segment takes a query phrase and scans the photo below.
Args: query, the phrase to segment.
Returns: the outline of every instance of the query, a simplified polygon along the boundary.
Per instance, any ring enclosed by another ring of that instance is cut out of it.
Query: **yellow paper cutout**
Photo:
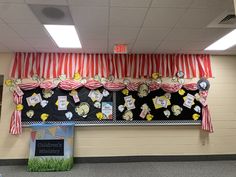
[[[100,120],[104,119],[103,118],[103,113],[102,112],[98,112],[97,114],[96,112],[96,117]]]
[[[128,95],[129,94],[129,90],[127,89],[123,89],[122,92],[124,95]]]
[[[178,91],[179,95],[184,95],[185,93],[186,92],[182,89],[181,89]]]
[[[80,80],[81,79],[81,75],[79,73],[75,73],[74,76],[74,80]]]
[[[5,85],[8,87],[12,86],[13,85],[13,81],[9,79],[5,81]]]
[[[146,121],[151,121],[152,120],[154,116],[151,114],[147,114],[146,118],[148,120]]]
[[[47,120],[47,119],[49,116],[49,114],[44,113],[42,114],[41,115],[41,120],[43,121]]]
[[[200,117],[200,115],[195,113],[195,114],[192,115],[192,117],[194,120],[198,120]]]
[[[152,79],[156,80],[160,77],[159,73],[152,73]]]
[[[17,104],[16,106],[16,110],[19,111],[23,110],[23,107],[25,107],[21,104]]]

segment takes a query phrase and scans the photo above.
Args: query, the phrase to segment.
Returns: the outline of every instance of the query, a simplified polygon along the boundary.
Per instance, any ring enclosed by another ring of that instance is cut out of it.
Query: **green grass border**
[[[65,159],[61,158],[49,157],[44,158],[36,157],[28,160],[28,165],[27,170],[31,172],[35,172],[52,171],[66,171],[70,170],[73,166],[73,157]]]

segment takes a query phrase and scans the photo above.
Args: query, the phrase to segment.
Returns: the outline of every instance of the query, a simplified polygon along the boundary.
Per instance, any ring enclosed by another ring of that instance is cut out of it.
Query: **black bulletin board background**
[[[133,114],[133,121],[126,121],[122,119],[122,115],[126,109],[121,113],[118,109],[118,105],[124,105],[124,99],[125,95],[120,91],[114,93],[112,92],[108,92],[110,93],[108,97],[103,97],[102,102],[113,102],[113,120],[105,120],[99,121],[96,116],[96,113],[101,112],[101,109],[95,108],[94,103],[88,95],[91,90],[84,87],[80,87],[82,88],[77,89],[80,102],[75,104],[73,98],[69,95],[70,91],[66,91],[58,88],[53,89],[54,93],[51,97],[47,99],[43,98],[42,89],[38,88],[28,91],[24,91],[24,94],[22,103],[24,107],[22,111],[22,122],[27,124],[32,124],[36,122],[41,122],[40,115],[44,113],[50,114],[46,122],[67,122],[74,121],[80,123],[84,122],[85,123],[99,125],[108,123],[117,124],[130,124],[131,122],[140,123],[142,125],[143,122],[167,121],[171,122],[178,121],[183,121],[196,122],[198,121],[193,121],[192,116],[195,112],[193,108],[197,105],[202,108],[202,106],[199,102],[195,100],[195,104],[192,106],[192,110],[183,106],[184,101],[183,98],[188,93],[195,95],[199,91],[190,91],[183,88],[181,89],[185,90],[185,94],[182,97],[178,92],[174,93],[171,93],[171,100],[170,98],[171,105],[166,108],[155,109],[153,103],[152,99],[156,96],[163,96],[166,92],[161,89],[154,91],[150,92],[148,96],[143,98],[138,97],[137,91],[130,91],[129,95],[136,99],[135,103],[136,109],[132,110]],[[35,107],[29,107],[25,99],[35,93],[40,93],[43,100],[48,100],[49,102],[46,107],[42,108],[40,104],[35,105]],[[86,118],[79,116],[75,111],[75,107],[79,105],[81,101],[82,102],[87,102],[90,106],[90,111]],[[150,114],[154,115],[153,121],[148,121],[139,117],[141,111],[141,107],[145,102],[151,110]],[[67,100],[69,103],[66,111],[58,111],[55,104],[57,100],[58,96],[67,96]],[[175,104],[183,108],[182,112],[179,116],[175,116],[171,113],[171,116],[167,119],[163,112],[165,109],[169,109],[171,111],[171,106]],[[73,117],[70,121],[65,117],[65,113],[69,111],[73,113]],[[34,115],[32,118],[28,118],[25,113],[29,110],[34,110]],[[102,87],[98,89],[101,93],[105,89]],[[199,113],[200,117],[198,122],[202,120],[201,113]]]

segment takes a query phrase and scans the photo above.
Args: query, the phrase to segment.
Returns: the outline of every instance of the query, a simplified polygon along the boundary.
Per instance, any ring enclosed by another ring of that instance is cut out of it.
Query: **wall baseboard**
[[[179,155],[159,156],[121,156],[101,157],[75,157],[74,159],[74,163],[115,163],[136,162],[170,162],[197,161],[217,161],[236,160],[236,154],[228,154],[226,155]],[[0,166],[6,166],[23,165],[27,165],[27,163],[28,159],[0,159]]]

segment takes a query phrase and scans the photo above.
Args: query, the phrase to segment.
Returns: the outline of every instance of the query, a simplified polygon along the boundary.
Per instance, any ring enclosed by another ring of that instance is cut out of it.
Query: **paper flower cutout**
[[[105,88],[102,93],[104,97],[110,96],[109,95],[109,93]]]
[[[45,106],[49,103],[48,102],[47,100],[42,100],[40,103],[41,107],[44,107],[42,108],[47,107]]]
[[[124,95],[128,95],[129,94],[129,90],[127,89],[123,89],[122,92]]]
[[[122,112],[123,112],[125,108],[124,105],[119,105],[118,108],[119,111]]]
[[[43,113],[43,115],[42,113],[40,117],[43,122],[47,120],[49,116],[49,114]]]
[[[49,89],[43,89],[42,92],[44,98],[50,98],[54,93],[55,92]]]
[[[132,121],[133,119],[133,114],[131,110],[126,110],[122,116],[123,119],[127,121]]]
[[[194,107],[194,110],[198,113],[202,112],[201,111],[200,105],[199,107],[198,105]]]
[[[101,107],[101,103],[97,101],[94,103],[94,107],[100,109]]]
[[[170,117],[171,113],[167,108],[164,112],[163,110],[164,115],[168,118]]]
[[[194,120],[198,120],[200,117],[200,115],[195,113],[195,114],[192,115],[192,117]]]
[[[130,84],[130,80],[128,79],[124,79],[123,82],[123,84],[127,85]]]
[[[186,92],[182,89],[181,89],[178,91],[179,95],[184,95],[185,93]]]
[[[74,76],[74,80],[80,80],[81,79],[81,75],[79,73],[75,73]]]
[[[138,88],[138,96],[141,98],[145,97],[149,94],[150,90],[148,85],[144,83],[142,84],[140,84]]]
[[[32,118],[34,115],[34,111],[32,110],[30,110],[26,112],[26,114],[28,118]]]
[[[151,114],[147,114],[146,118],[148,120],[146,121],[151,121],[152,120],[154,116]]]
[[[67,119],[71,120],[73,116],[72,112],[66,112],[65,115]]]
[[[96,116],[98,120],[102,120],[104,116],[102,112],[98,112],[97,114],[96,112]]]
[[[17,104],[16,106],[16,110],[19,111],[23,110],[24,106],[21,104]]]
[[[180,115],[183,109],[184,108],[182,108],[178,105],[173,105],[171,108],[172,111],[174,116],[176,116]]]

